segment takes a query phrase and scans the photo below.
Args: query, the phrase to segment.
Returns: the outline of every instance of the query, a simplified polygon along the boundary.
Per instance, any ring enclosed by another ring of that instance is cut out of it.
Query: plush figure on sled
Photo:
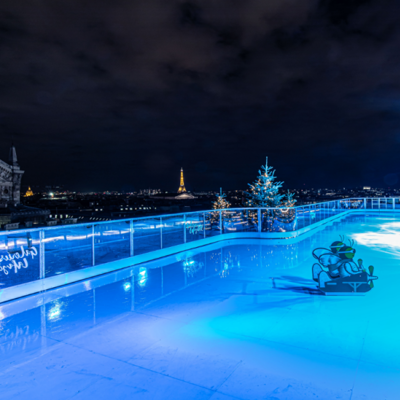
[[[314,281],[318,282],[318,288],[327,294],[362,294],[369,291],[374,287],[373,281],[379,278],[373,275],[374,267],[369,265],[368,273],[364,267],[362,259],[358,259],[357,263],[353,260],[355,255],[354,241],[349,241],[349,245],[346,245],[343,236],[340,241],[336,241],[331,244],[330,249],[324,248],[316,248],[312,253],[313,257],[318,261],[312,266],[312,276]]]

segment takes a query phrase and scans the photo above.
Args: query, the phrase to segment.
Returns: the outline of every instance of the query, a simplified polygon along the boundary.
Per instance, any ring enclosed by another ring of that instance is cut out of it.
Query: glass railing
[[[281,233],[294,232],[348,211],[360,209],[371,210],[400,210],[400,198],[360,198],[339,200],[290,208],[245,208],[205,211],[101,222],[90,224],[82,224],[0,232],[0,290],[13,286],[37,280],[133,257],[163,249],[199,241],[221,235],[248,233]]]

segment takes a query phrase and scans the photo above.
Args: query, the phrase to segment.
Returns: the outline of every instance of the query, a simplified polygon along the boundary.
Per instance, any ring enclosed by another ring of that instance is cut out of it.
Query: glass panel
[[[309,216],[307,215],[309,214],[305,214],[305,208],[303,207],[298,207],[296,208],[297,220],[297,229],[300,229],[305,227],[306,225],[306,215]]]
[[[134,232],[134,255],[137,255],[161,249],[161,229],[160,218],[150,218],[133,222]]]
[[[340,204],[339,206],[340,210],[344,210],[349,209],[350,205],[348,200],[340,200]]]
[[[69,228],[65,228],[46,230],[44,239],[45,255],[45,277],[52,276],[92,266],[92,224],[85,226],[77,226]]]
[[[366,198],[366,208],[368,209],[372,209],[372,199],[368,198],[367,200]]]
[[[205,213],[193,213],[195,214],[190,214],[186,216],[186,242],[190,242],[205,238]]]
[[[326,218],[329,218],[334,215],[334,213],[333,209],[334,203],[332,202],[328,202],[326,205]]]
[[[296,213],[296,208],[288,208],[286,209],[268,209],[262,210],[262,232],[290,232],[296,229],[297,224]]]
[[[258,232],[258,208],[253,210],[244,210],[240,211],[236,210],[230,211],[226,211],[222,212],[223,222],[223,229],[224,233],[247,232]]]
[[[353,199],[351,200],[350,201],[350,209],[363,209],[364,207],[364,203],[363,199]]]
[[[315,223],[316,221],[316,208],[314,204],[313,204],[309,206],[310,218],[310,223],[311,225]]]
[[[395,209],[400,209],[400,199],[398,198],[394,199],[395,201]]]
[[[272,220],[271,211],[268,209],[261,209],[260,214],[261,212],[261,232],[272,232]]]
[[[218,211],[214,211],[210,212],[205,213],[205,221],[206,237],[209,237],[221,234],[220,225],[220,212]]]
[[[39,235],[39,231],[31,231],[33,232],[6,234],[0,236],[0,290],[12,286],[36,280],[40,278],[40,271],[39,260],[40,256]]]
[[[315,214],[315,218],[314,222],[317,222],[322,220],[323,218],[322,213],[321,206],[320,204],[316,204],[315,206],[314,204]]]
[[[330,218],[332,215],[331,205],[330,202],[326,202],[328,203],[325,203],[325,218]]]
[[[321,221],[325,219],[326,217],[326,204],[324,203],[320,203],[317,205],[319,216],[319,220]]]
[[[97,265],[121,259],[128,258],[130,255],[130,221],[115,221],[108,223],[95,225],[94,229],[95,233],[95,264]]]
[[[330,217],[329,208],[329,203],[323,203],[323,218],[326,219]]]
[[[162,217],[162,247],[165,248],[177,245],[184,244],[184,215],[175,215],[177,216],[166,217]]]

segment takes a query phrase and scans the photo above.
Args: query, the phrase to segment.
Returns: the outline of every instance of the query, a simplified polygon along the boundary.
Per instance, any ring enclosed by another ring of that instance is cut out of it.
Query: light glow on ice
[[[59,304],[57,304],[49,310],[48,315],[49,320],[54,320],[61,316],[61,309]]]
[[[366,246],[375,248],[383,252],[394,255],[400,258],[400,222],[389,222],[391,223],[386,223],[379,226],[380,230],[376,232],[371,231],[367,232],[353,234],[352,238],[358,243]]]
[[[148,278],[147,269],[145,267],[141,267],[139,271],[138,282],[139,286],[143,287],[144,285],[145,287]]]

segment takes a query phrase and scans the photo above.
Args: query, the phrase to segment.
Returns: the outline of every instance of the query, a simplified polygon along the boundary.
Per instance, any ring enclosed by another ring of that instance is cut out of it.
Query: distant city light
[[[123,286],[125,291],[129,291],[131,288],[131,283],[129,282],[125,282]]]

